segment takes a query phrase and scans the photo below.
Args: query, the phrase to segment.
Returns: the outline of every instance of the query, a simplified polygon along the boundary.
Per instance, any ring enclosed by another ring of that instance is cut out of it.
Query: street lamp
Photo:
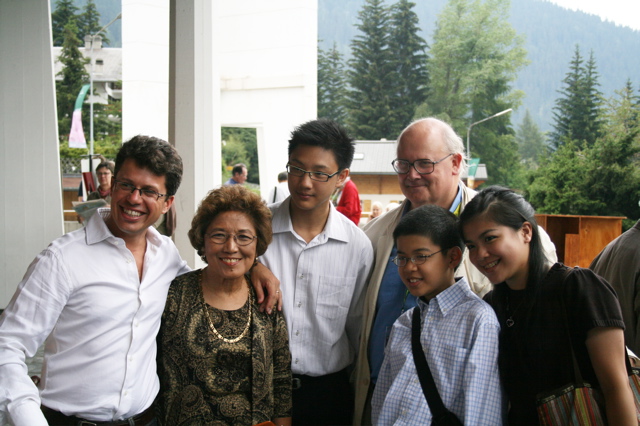
[[[486,121],[497,117],[508,113],[512,111],[512,107],[508,109],[500,112],[476,122],[472,123],[468,128],[466,145],[467,153],[467,157],[471,159],[470,146],[470,133],[473,126],[475,125]]]
[[[90,107],[90,146],[89,159],[91,172],[93,172],[93,168],[91,164],[94,152],[94,115],[93,111],[94,71],[94,47],[95,37],[99,36],[103,32],[118,19],[121,19],[123,13],[120,13],[112,20],[98,31],[97,33],[90,35],[91,40],[90,59],[91,63],[90,72],[90,95],[89,99]]]

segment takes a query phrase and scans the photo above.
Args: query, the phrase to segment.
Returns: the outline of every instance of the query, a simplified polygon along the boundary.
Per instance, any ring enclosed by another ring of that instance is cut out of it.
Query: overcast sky
[[[554,3],[569,9],[583,11],[587,13],[598,15],[604,20],[612,21],[619,25],[627,26],[640,31],[640,0],[548,0]]]

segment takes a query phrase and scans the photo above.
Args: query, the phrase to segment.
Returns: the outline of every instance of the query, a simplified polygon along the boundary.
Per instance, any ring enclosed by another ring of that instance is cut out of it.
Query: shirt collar
[[[428,304],[420,298],[417,299],[422,311],[425,312],[431,307],[434,309],[438,309],[444,317],[453,308],[459,304],[459,303],[467,294],[465,287],[470,288],[465,277],[461,277],[456,279],[456,282],[448,288],[441,292],[437,296],[430,300]]]
[[[96,244],[109,239],[115,240],[120,238],[113,235],[109,229],[105,221],[109,216],[111,211],[110,207],[104,207],[98,209],[96,213],[91,216],[86,223],[86,239],[88,245]],[[157,230],[152,225],[147,229],[146,238],[153,246],[159,246],[162,241],[161,236]]]
[[[457,193],[455,198],[449,210],[451,212],[458,216],[460,212],[461,203],[462,199],[462,190],[461,185],[459,182]]]
[[[320,238],[322,243],[328,239],[332,239],[345,242],[349,242],[349,231],[347,227],[349,224],[348,219],[341,220],[340,214],[330,202],[330,209],[327,222],[323,230],[316,238]],[[273,215],[272,220],[272,226],[273,234],[288,232],[294,233],[290,215],[290,206],[291,198],[289,197],[282,202],[271,206]]]

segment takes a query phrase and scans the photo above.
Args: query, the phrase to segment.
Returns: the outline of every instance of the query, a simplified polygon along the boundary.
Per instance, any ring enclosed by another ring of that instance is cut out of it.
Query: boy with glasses
[[[441,207],[430,205],[412,210],[403,217],[393,232],[393,237],[397,247],[397,255],[393,260],[407,292],[417,298],[417,306],[402,314],[396,321],[391,330],[372,400],[372,416],[374,425],[432,425],[432,401],[427,402],[423,387],[433,390],[433,386],[416,379],[423,370],[413,359],[423,353],[437,392],[446,408],[464,425],[502,425],[503,404],[497,360],[498,356],[498,340],[500,328],[493,309],[472,292],[464,276],[456,278],[454,274],[462,259],[464,244],[457,228],[456,216]],[[412,332],[420,337],[414,356],[412,345]]]
[[[349,374],[357,352],[359,341],[364,290],[373,261],[373,251],[370,241],[358,227],[334,208],[330,198],[335,189],[342,184],[348,175],[355,148],[353,141],[342,127],[330,120],[322,119],[305,123],[294,130],[289,141],[287,170],[290,195],[285,201],[270,206],[273,213],[273,242],[260,260],[280,279],[283,299],[283,309],[288,328],[292,357],[293,389],[293,422],[297,425],[342,425],[352,423],[353,392],[349,383]]]

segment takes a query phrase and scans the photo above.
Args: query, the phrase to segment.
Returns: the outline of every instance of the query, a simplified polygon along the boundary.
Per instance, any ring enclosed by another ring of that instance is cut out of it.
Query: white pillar
[[[52,43],[49,1],[28,1],[0,0],[0,92],[0,199],[2,203],[0,210],[0,308],[5,308],[32,259],[54,239],[63,234],[62,193],[52,51]]]
[[[123,85],[122,116],[122,133],[124,142],[137,134],[151,135],[165,140],[169,138],[168,113],[169,83],[169,0],[122,0],[122,77]]]
[[[212,0],[171,0],[170,41],[169,141],[175,145],[184,162],[183,180],[176,199],[177,227],[175,241],[182,257],[193,267],[201,267],[203,264],[190,244],[187,234],[192,218],[199,203],[209,190],[221,184],[221,142],[219,112],[220,97],[219,72],[214,65],[213,44],[214,14]]]

